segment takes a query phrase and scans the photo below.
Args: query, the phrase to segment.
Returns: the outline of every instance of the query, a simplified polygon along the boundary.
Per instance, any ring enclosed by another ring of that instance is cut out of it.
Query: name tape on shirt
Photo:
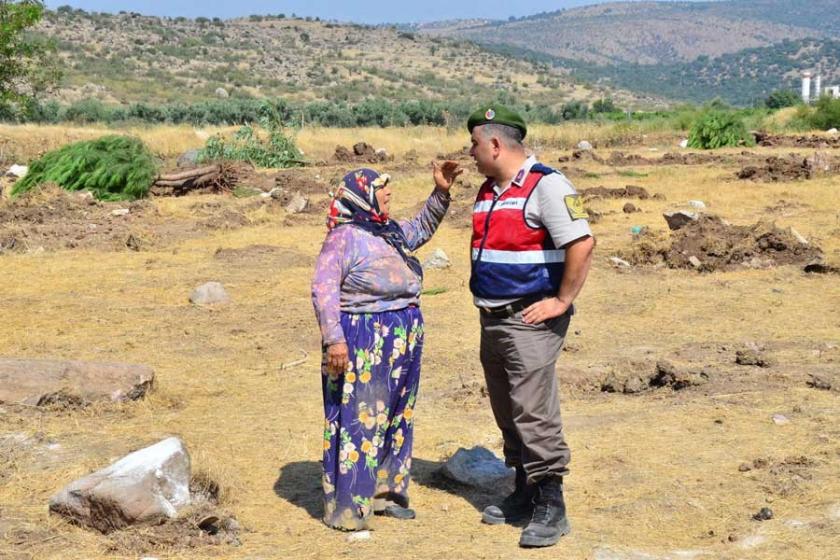
[[[583,199],[577,194],[572,195],[566,195],[564,198],[565,204],[572,220],[584,219],[588,219],[588,215],[585,209]]]

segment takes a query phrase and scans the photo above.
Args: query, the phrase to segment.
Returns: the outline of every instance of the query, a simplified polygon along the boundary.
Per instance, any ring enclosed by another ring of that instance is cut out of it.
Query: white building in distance
[[[812,98],[811,78],[815,76],[811,71],[807,70],[802,72],[802,82],[801,93],[802,99],[805,104],[811,103],[812,99],[816,100],[823,96],[827,96],[836,99],[840,99],[840,85],[833,85],[822,88],[822,78],[820,74],[816,73],[814,81],[813,96]]]

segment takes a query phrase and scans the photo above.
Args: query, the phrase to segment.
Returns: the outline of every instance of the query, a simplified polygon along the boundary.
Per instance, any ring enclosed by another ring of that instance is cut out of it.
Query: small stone
[[[827,130],[827,132],[828,134],[835,135],[838,133],[838,129],[836,128],[831,128]]]
[[[631,264],[627,261],[615,256],[609,258],[612,265],[618,268],[631,268]]]
[[[774,360],[759,350],[750,348],[738,350],[737,349],[735,362],[740,365],[751,366],[756,366],[764,368],[770,367],[774,364]]]
[[[738,468],[739,472],[748,472],[752,470],[752,466],[748,463],[741,463]]]
[[[223,518],[220,525],[223,530],[228,532],[235,533],[241,531],[241,524],[233,517],[230,516]]]
[[[272,199],[279,200],[283,199],[286,194],[282,188],[276,187],[272,189],[267,193],[263,193],[262,197],[263,196],[267,197],[271,197]]]
[[[423,269],[444,269],[450,267],[451,263],[446,253],[441,249],[437,248],[432,253],[423,263]]]
[[[831,390],[832,386],[831,382],[823,377],[814,374],[810,374],[810,379],[805,383],[810,387],[815,389],[826,390]]]
[[[693,267],[699,269],[702,265],[702,263],[696,256],[692,256],[688,258],[689,262]]]
[[[514,469],[508,467],[491,451],[483,447],[477,446],[471,449],[459,448],[453,456],[447,460],[441,468],[441,473],[447,477],[463,484],[487,490],[496,490],[500,487],[512,484],[514,476]]]
[[[23,178],[28,172],[28,166],[22,165],[14,164],[7,170],[6,175],[18,178]]]
[[[700,200],[690,200],[688,203],[691,207],[696,209],[701,210],[706,208],[706,204],[702,201]]]
[[[698,216],[696,213],[683,211],[675,211],[673,212],[667,212],[663,214],[663,216],[667,223],[670,230],[677,230],[685,226],[690,223],[698,220]]]
[[[624,384],[623,391],[626,394],[632,394],[639,393],[643,391],[649,387],[641,377],[637,376],[633,376],[626,380]]]
[[[367,529],[362,531],[356,531],[347,536],[347,542],[351,543],[367,541],[371,539],[371,533]]]
[[[128,238],[126,239],[125,244],[126,247],[134,251],[140,251],[142,246],[141,242],[134,234],[130,234]]]
[[[218,87],[214,92],[216,96],[220,98],[225,99],[229,97],[229,93],[226,89],[222,87]]]
[[[593,149],[593,147],[591,143],[585,140],[581,140],[576,146],[578,150],[589,151]]]
[[[187,151],[183,153],[177,158],[176,163],[176,167],[185,167],[195,165],[198,161],[200,150],[196,149],[192,149]]]
[[[300,192],[296,192],[292,197],[288,204],[286,205],[285,210],[291,214],[295,214],[303,212],[307,209],[309,202],[308,198],[304,197]]]
[[[753,519],[759,521],[771,520],[774,516],[773,512],[770,508],[766,507],[762,507],[758,512],[753,515]]]
[[[682,139],[679,143],[679,147],[682,148],[687,148],[688,146],[688,139]]]
[[[785,425],[789,423],[790,421],[786,416],[777,413],[772,416],[772,421],[777,425]]]
[[[740,540],[738,544],[741,549],[751,549],[759,546],[763,544],[767,541],[767,537],[760,535],[750,535]]]
[[[628,202],[623,206],[622,211],[625,213],[631,213],[640,212],[640,209],[633,204],[629,202]]]
[[[129,214],[130,210],[127,208],[119,208],[119,209],[112,210],[111,215],[116,216],[124,216]]]
[[[222,303],[227,303],[230,299],[222,284],[218,282],[208,282],[194,289],[190,297],[190,302],[197,305],[204,305]]]

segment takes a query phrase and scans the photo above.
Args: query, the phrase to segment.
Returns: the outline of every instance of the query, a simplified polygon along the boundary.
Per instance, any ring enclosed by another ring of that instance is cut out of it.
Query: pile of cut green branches
[[[46,154],[31,164],[27,175],[15,184],[11,194],[19,195],[43,183],[54,183],[67,190],[74,191],[91,191],[96,198],[102,200],[130,200],[145,197],[157,176],[157,167],[154,157],[139,139],[124,136],[110,135],[95,140],[72,143]]]
[[[305,165],[303,155],[297,147],[292,137],[285,134],[279,119],[268,116],[260,119],[260,127],[264,134],[256,127],[250,124],[242,126],[232,137],[227,138],[221,135],[214,136],[207,140],[205,147],[199,153],[199,161],[221,160],[249,162],[256,167],[273,168],[285,168]]]

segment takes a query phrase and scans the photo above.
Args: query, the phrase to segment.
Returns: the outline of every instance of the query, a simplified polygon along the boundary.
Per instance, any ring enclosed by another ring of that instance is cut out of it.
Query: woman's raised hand
[[[439,163],[433,160],[432,164],[434,181],[437,189],[448,192],[458,176],[464,171],[457,162],[449,160]]]

